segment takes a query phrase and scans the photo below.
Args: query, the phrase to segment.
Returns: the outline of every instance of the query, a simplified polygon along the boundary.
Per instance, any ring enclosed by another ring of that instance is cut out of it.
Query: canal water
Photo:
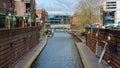
[[[65,32],[54,32],[54,36],[52,38],[48,38],[48,41],[46,46],[39,56],[38,57],[34,62],[31,67],[32,68],[83,68],[83,66],[79,55],[76,47],[75,46],[73,39],[71,35]]]

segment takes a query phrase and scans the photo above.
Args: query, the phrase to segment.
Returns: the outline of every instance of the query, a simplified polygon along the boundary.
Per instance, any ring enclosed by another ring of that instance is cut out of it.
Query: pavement
[[[15,64],[12,68],[30,68],[31,65],[36,58],[41,52],[44,48],[47,42],[47,36],[44,36],[41,40],[40,38],[40,43],[34,48],[24,56],[23,57],[20,61]]]
[[[86,45],[84,42],[85,42],[84,39],[84,37],[78,36],[77,37],[83,41],[81,42],[75,42],[77,47],[82,60],[85,68],[112,68],[103,61],[100,63],[98,63],[99,59],[99,58],[96,57],[90,50]]]

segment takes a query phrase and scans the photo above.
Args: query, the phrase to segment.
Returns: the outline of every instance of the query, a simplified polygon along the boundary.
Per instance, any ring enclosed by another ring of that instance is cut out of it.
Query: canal
[[[46,47],[44,49],[34,62],[31,67],[32,68],[83,68],[83,66],[79,55],[76,47],[75,46],[73,39],[71,35],[65,32],[54,32],[54,36],[52,38],[48,38],[48,41]]]

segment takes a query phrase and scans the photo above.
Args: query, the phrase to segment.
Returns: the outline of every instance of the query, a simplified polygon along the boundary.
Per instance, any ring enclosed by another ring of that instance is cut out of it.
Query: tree
[[[77,5],[76,15],[76,19],[75,17],[76,21],[77,24],[81,30],[84,30],[85,26],[90,25],[91,25],[96,22],[96,21],[99,17],[100,13],[100,8],[102,1],[100,0],[80,0],[78,6]]]

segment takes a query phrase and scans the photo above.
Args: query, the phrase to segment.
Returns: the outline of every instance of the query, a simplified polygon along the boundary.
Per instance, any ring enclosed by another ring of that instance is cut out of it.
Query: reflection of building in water
[[[102,20],[104,20],[103,24],[105,25],[115,23],[119,23],[120,21],[120,0],[104,0],[103,9],[104,13],[103,16],[104,14],[104,19]]]
[[[70,15],[64,15],[60,14],[56,15],[55,13],[55,15],[53,14],[51,15],[49,15],[49,23],[52,24],[69,24],[69,19]]]

